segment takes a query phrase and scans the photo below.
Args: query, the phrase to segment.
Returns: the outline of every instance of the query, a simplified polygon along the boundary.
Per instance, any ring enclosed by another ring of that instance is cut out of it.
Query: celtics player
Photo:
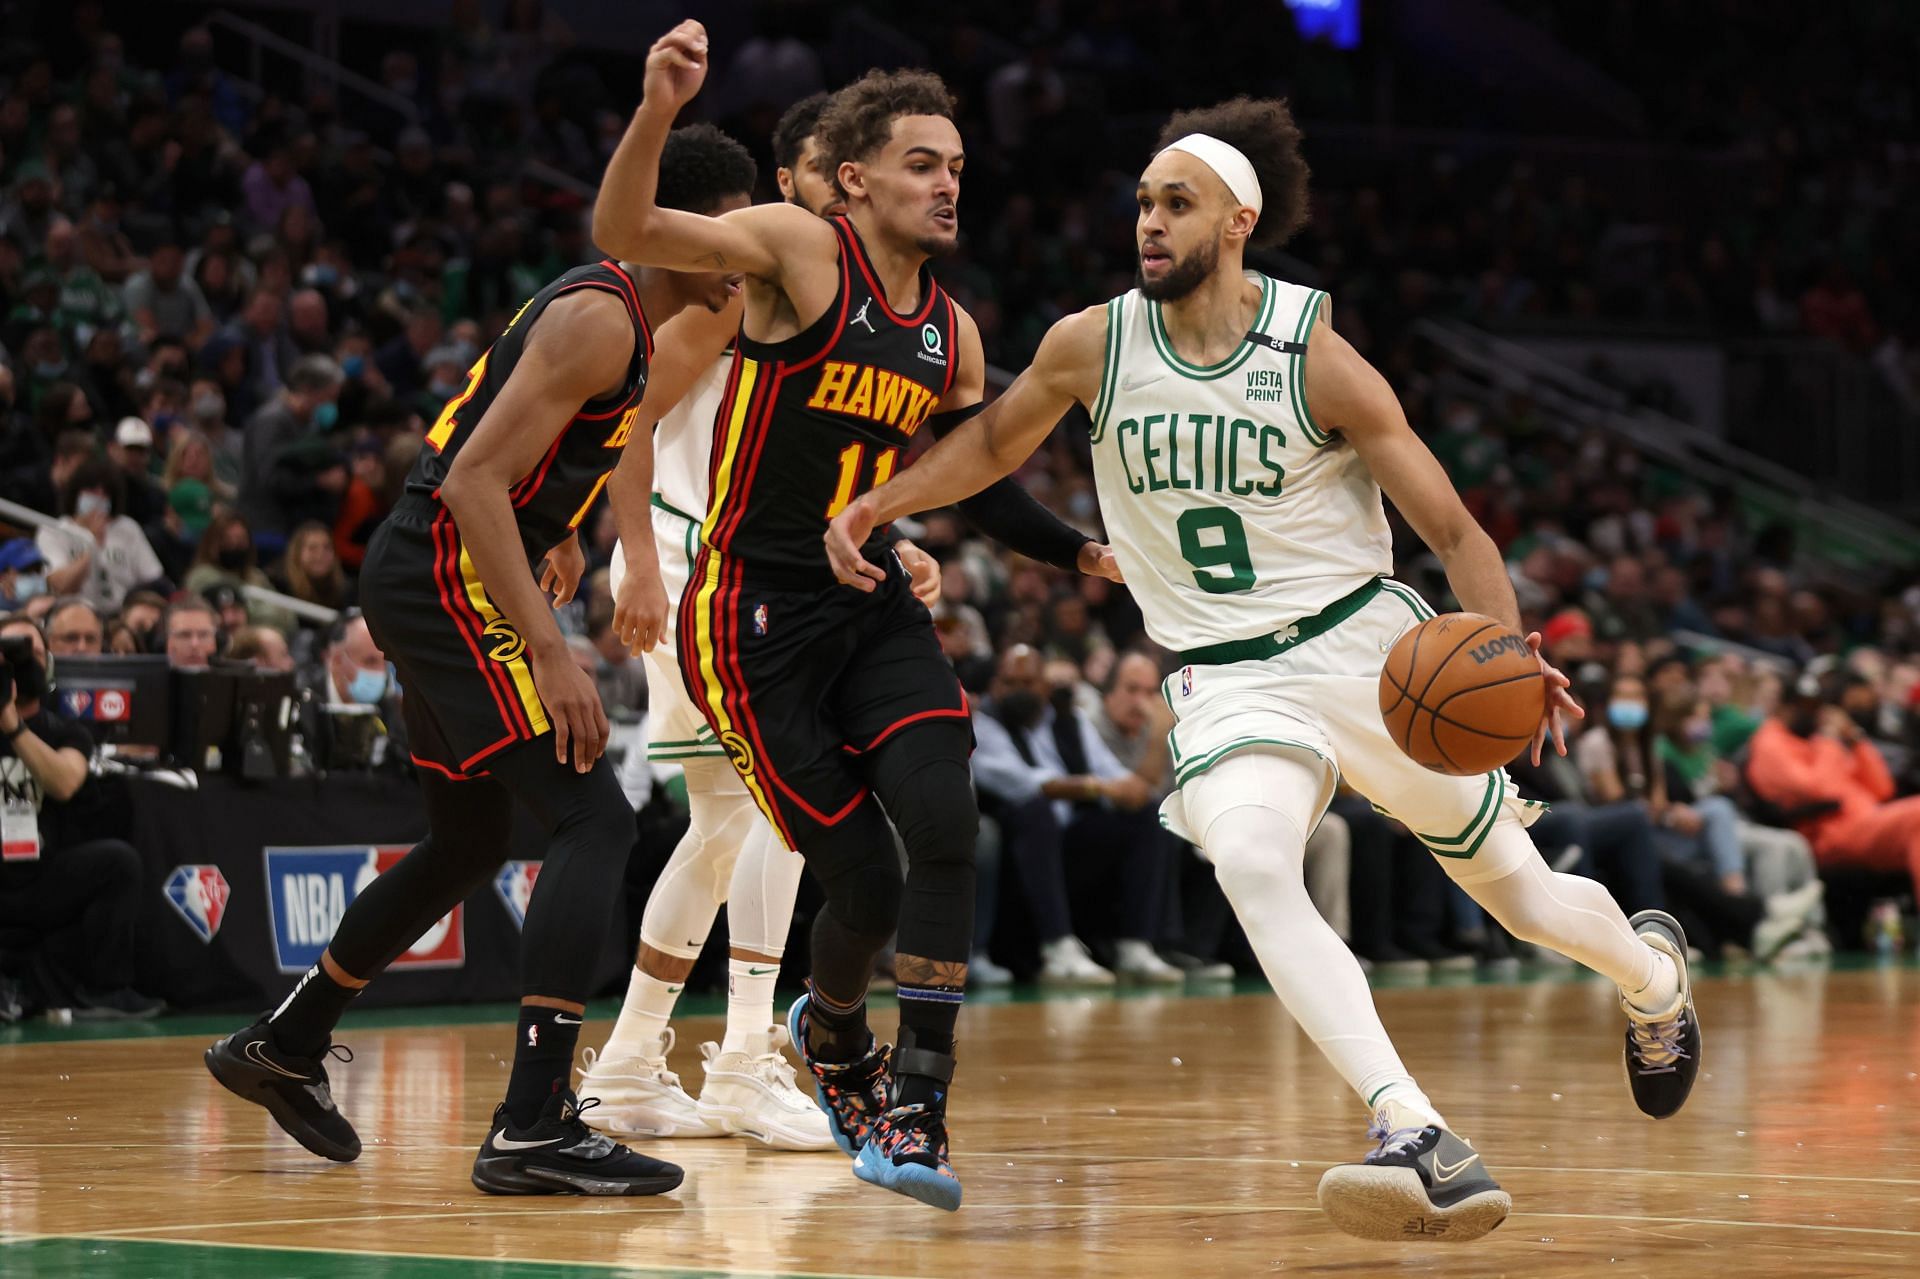
[[[1413,591],[1387,578],[1393,560],[1382,490],[1441,559],[1461,606],[1518,627],[1518,605],[1497,549],[1466,511],[1433,456],[1411,431],[1387,382],[1332,329],[1325,294],[1244,269],[1246,249],[1279,245],[1305,219],[1307,172],[1286,104],[1242,99],[1174,117],[1138,184],[1138,288],[1055,324],[1030,367],[994,405],[897,477],[855,500],[831,523],[827,549],[842,582],[871,591],[872,572],[855,551],[870,529],[896,516],[946,505],[1019,466],[1076,401],[1090,412],[1097,494],[1118,558],[1154,639],[1179,655],[1163,691],[1177,718],[1170,740],[1179,788],[1163,806],[1163,821],[1204,850],[1281,999],[1371,1111],[1377,1147],[1359,1164],[1335,1166],[1321,1180],[1320,1201],[1336,1225],[1361,1237],[1471,1239],[1500,1224],[1511,1201],[1406,1070],[1381,1026],[1356,960],[1314,910],[1301,881],[1304,844],[1341,777],[1418,835],[1460,885],[1517,937],[1556,949],[1616,981],[1627,1018],[1626,1067],[1633,1098],[1646,1114],[1663,1118],[1681,1107],[1697,1073],[1700,1042],[1679,926],[1656,911],[1626,919],[1599,883],[1549,871],[1524,830],[1533,815],[1501,771],[1462,780],[1425,771],[1394,746],[1375,708],[1377,675],[1396,637],[1433,613]],[[1561,715],[1578,713],[1561,674],[1543,662],[1550,703],[1532,750],[1561,742]]]

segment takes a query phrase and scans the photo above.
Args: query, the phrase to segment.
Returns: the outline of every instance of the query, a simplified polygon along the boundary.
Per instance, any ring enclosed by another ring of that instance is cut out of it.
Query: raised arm
[[[535,322],[515,369],[458,453],[440,493],[488,595],[523,639],[536,690],[554,726],[556,757],[565,764],[571,741],[575,769],[586,773],[604,748],[609,728],[593,682],[575,663],[526,560],[508,490],[533,469],[582,404],[622,385],[636,339],[625,306],[610,293],[587,289],[556,299]]]
[[[687,19],[655,43],[647,59],[642,100],[606,170],[594,210],[592,232],[595,243],[605,252],[636,264],[688,271],[739,271],[765,282],[782,283],[784,262],[825,254],[830,267],[837,242],[829,226],[797,206],[770,203],[715,217],[659,207],[656,202],[661,153],[678,111],[700,91],[708,69],[706,31],[699,22]]]
[[[615,602],[614,631],[635,656],[654,647],[664,634],[668,602],[660,570],[650,508],[654,485],[655,427],[683,398],[738,334],[742,307],[737,297],[718,313],[688,307],[660,329],[656,342],[638,427],[628,439],[608,486],[626,569]]]
[[[1056,322],[1043,340],[1033,362],[997,400],[935,444],[926,454],[891,480],[850,503],[830,524],[825,540],[838,581],[869,591],[883,575],[859,553],[872,529],[899,516],[955,504],[1016,470],[1033,452],[1075,403],[1091,404],[1097,395],[1106,338],[1105,308],[1092,308]]]
[[[1306,368],[1307,411],[1322,430],[1340,432],[1357,452],[1388,498],[1443,564],[1450,585],[1463,610],[1483,614],[1518,630],[1521,619],[1513,586],[1497,547],[1464,506],[1449,477],[1426,445],[1414,434],[1389,383],[1331,327],[1322,313],[1311,330]],[[1562,713],[1584,718],[1584,713],[1566,691],[1571,681],[1542,659],[1549,690],[1547,713],[1532,747],[1535,764],[1549,733],[1561,755],[1566,753],[1561,722]],[[1527,636],[1537,655],[1541,637]]]

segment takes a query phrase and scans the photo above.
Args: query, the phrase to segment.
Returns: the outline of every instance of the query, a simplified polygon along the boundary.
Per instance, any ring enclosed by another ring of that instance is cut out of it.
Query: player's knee
[[[824,884],[828,909],[839,923],[852,932],[861,935],[889,936],[898,918],[904,885],[902,873],[890,847],[881,856],[842,871]]]
[[[1213,867],[1222,890],[1234,904],[1267,902],[1295,892],[1304,893],[1303,869],[1305,837],[1287,817],[1267,809],[1241,808],[1224,813],[1208,826],[1202,850]]]
[[[906,847],[910,864],[916,866],[972,866],[979,829],[979,815],[969,771],[964,764],[951,760],[935,760],[924,765],[894,786],[888,809]]]

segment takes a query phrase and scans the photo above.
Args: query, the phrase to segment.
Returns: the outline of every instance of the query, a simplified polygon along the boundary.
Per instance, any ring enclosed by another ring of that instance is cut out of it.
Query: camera
[[[24,636],[0,637],[0,705],[15,700],[17,692],[25,692],[32,701],[44,692],[44,672],[31,639]]]

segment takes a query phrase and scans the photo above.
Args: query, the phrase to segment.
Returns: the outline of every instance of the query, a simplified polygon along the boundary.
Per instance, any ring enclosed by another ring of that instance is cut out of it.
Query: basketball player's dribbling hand
[[[575,661],[572,654],[563,644],[555,654],[541,654],[529,649],[528,658],[538,696],[552,725],[557,762],[564,766],[569,763],[569,745],[572,749],[572,766],[580,775],[589,772],[606,747],[610,730],[594,680]]]
[[[707,35],[703,24],[688,18],[654,43],[647,58],[643,88],[643,101],[676,110],[692,99],[702,86],[708,68],[707,53]]]
[[[554,607],[558,608],[572,601],[585,571],[586,563],[584,554],[576,535],[570,535],[548,552],[539,585],[542,591],[551,594]]]
[[[1585,719],[1585,712],[1569,693],[1570,679],[1547,661],[1541,653],[1542,637],[1538,631],[1527,635],[1526,641],[1540,662],[1546,686],[1545,712],[1531,746],[1531,761],[1536,767],[1541,763],[1544,746],[1550,735],[1557,753],[1563,757],[1567,754],[1564,738],[1564,719],[1568,714],[1577,719]]]
[[[635,657],[651,650],[664,638],[669,604],[664,584],[657,570],[651,573],[630,568],[620,584],[613,623],[616,636]]]

